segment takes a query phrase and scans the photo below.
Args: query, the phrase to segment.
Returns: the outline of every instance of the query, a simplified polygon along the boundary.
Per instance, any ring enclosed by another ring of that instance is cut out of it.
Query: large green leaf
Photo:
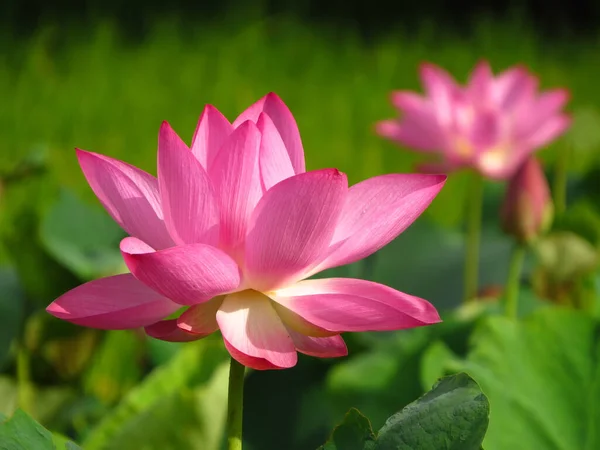
[[[592,318],[580,312],[559,308],[545,308],[537,311],[526,320],[518,322],[501,317],[488,317],[472,338],[473,348],[462,368],[477,379],[491,403],[490,427],[484,443],[485,450],[526,449],[569,450],[591,450],[600,448],[600,432],[597,426],[600,421],[600,353],[598,323]]]
[[[83,450],[78,445],[71,441],[66,437],[62,435],[57,433],[52,433],[53,441],[57,449],[74,450]]]
[[[100,424],[88,434],[82,445],[86,450],[95,450],[119,448],[151,449],[204,450],[218,449],[225,417],[226,399],[226,378],[227,370],[222,367],[227,355],[220,340],[208,338],[197,342],[185,344],[178,353],[164,365],[157,368],[140,384],[131,390],[114,410],[102,420]]]
[[[21,409],[17,409],[11,418],[7,419],[0,414],[0,450],[60,450],[64,449],[69,450],[82,450],[81,448],[66,437],[57,433],[52,433],[42,426]]]
[[[350,410],[342,424],[336,427],[329,440],[320,450],[479,450],[487,429],[489,418],[489,403],[476,382],[463,372],[440,380],[431,390],[414,402],[406,406],[403,410],[389,418],[376,435],[372,430],[369,420],[355,409]]]
[[[475,381],[466,374],[462,373],[444,378],[435,385],[432,390],[397,414],[391,417],[379,432],[376,450],[410,450],[414,449],[433,450],[476,450],[480,448],[488,426],[489,417],[489,402]]]
[[[123,232],[107,214],[82,202],[69,191],[63,190],[58,200],[42,220],[40,232],[41,242],[52,256],[70,270],[83,279],[89,279],[117,273],[123,269],[123,264],[119,249],[119,240],[125,236]]]
[[[23,411],[19,409],[15,412],[13,416],[0,425],[0,450],[55,450],[52,434]]]

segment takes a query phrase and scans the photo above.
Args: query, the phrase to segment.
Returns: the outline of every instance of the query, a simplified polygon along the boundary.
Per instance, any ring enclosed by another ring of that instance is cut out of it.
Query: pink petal
[[[425,300],[400,292],[383,285],[363,280],[353,279],[332,278],[301,281],[290,287],[276,291],[271,297],[275,301],[290,309],[317,326],[336,333],[360,331],[385,331],[411,328],[440,322],[439,315],[433,306]]]
[[[456,82],[450,74],[442,68],[431,63],[423,63],[420,67],[420,75],[423,82],[426,93],[431,96],[435,97],[440,94],[446,95],[448,93],[452,93],[458,91],[459,87]]]
[[[389,174],[368,179],[350,188],[345,206],[338,222],[331,244],[333,246],[340,245],[314,270],[319,270],[355,262],[375,252],[393,240],[418,218],[434,199],[446,182],[446,175],[398,174]]]
[[[564,133],[568,129],[572,122],[571,117],[565,114],[558,115],[548,120],[542,125],[525,140],[523,144],[526,148],[535,149],[545,146]]]
[[[197,243],[216,244],[219,236],[219,213],[211,184],[207,174],[200,163],[172,129],[166,121],[161,126],[159,137],[158,166],[158,180],[167,229],[178,245]]]
[[[420,66],[420,73],[426,94],[433,103],[440,126],[446,126],[451,122],[454,111],[453,103],[456,97],[461,96],[461,90],[452,77],[443,69],[432,64],[425,63]]]
[[[329,337],[312,337],[306,336],[291,330],[288,331],[298,352],[311,356],[323,358],[331,358],[347,356],[348,352],[346,345],[342,337],[338,335],[336,335]]]
[[[402,113],[402,119],[399,121],[385,121],[379,122],[376,126],[376,131],[381,135],[390,139],[395,140],[409,147],[419,150],[428,151],[439,150],[443,147],[444,133],[440,126],[431,102],[418,95],[411,92],[402,91],[392,92],[392,102]]]
[[[284,369],[287,367],[279,367],[271,363],[263,358],[256,358],[245,354],[241,352],[231,345],[227,340],[228,339],[223,338],[224,343],[227,350],[233,358],[243,365],[252,369],[257,370],[271,370]]]
[[[218,295],[235,290],[240,284],[240,274],[237,264],[226,254],[217,248],[203,244],[191,244],[183,246],[179,246],[156,252],[138,253],[139,243],[135,238],[125,238],[121,243],[121,250],[126,264],[134,276],[152,289],[177,303],[185,305],[192,305],[204,302]]]
[[[518,110],[534,99],[538,84],[537,78],[533,76],[523,67],[516,67],[500,74],[496,79],[494,93],[497,102],[504,111],[513,111]]]
[[[256,204],[262,195],[262,189],[258,164],[258,155],[261,135],[254,123],[247,121],[241,125],[230,135],[211,167],[209,174],[219,202],[220,218],[220,232],[219,247],[231,255],[236,255],[238,247],[242,246],[246,235],[248,221]]]
[[[135,167],[120,161],[98,154],[77,149],[77,155],[80,165],[87,180],[94,192],[110,215],[128,234],[148,242],[156,248],[166,248],[172,246],[173,242],[165,226],[159,198],[157,180],[149,174]]]
[[[431,103],[424,97],[411,91],[395,91],[391,93],[390,99],[394,107],[406,114],[420,116],[423,118],[428,117],[431,112]]]
[[[267,191],[258,204],[252,216],[246,243],[246,274],[252,287],[257,290],[266,291],[296,279],[301,273],[318,261],[330,242],[347,194],[347,177],[336,169],[326,169],[297,175],[282,181]]]
[[[569,98],[569,94],[567,90],[563,89],[556,89],[556,90],[545,92],[534,102],[530,103],[529,108],[524,109],[515,125],[517,128],[517,134],[518,138],[525,139],[536,133],[539,129],[544,127],[548,121],[552,120],[559,116],[561,110],[565,105]]]
[[[196,158],[207,171],[225,141],[233,131],[233,127],[225,117],[213,105],[206,105],[197,125],[192,141],[191,150]]]
[[[483,105],[488,104],[493,93],[494,85],[494,77],[490,66],[487,61],[480,61],[476,66],[472,73],[469,81],[467,90],[472,100],[478,104]]]
[[[336,334],[317,326],[309,322],[294,312],[278,303],[273,302],[272,305],[283,323],[289,331],[294,331],[305,336],[318,337],[328,337]]]
[[[430,134],[422,132],[422,128],[420,125],[405,119],[401,122],[394,120],[386,120],[376,123],[375,128],[376,133],[385,138],[395,141],[400,144],[416,151],[430,152],[440,150],[441,146],[438,137],[438,133]]]
[[[281,181],[294,175],[294,170],[288,153],[284,143],[278,131],[270,117],[264,113],[261,113],[258,119],[257,126],[262,136],[260,145],[259,160],[262,183],[265,191],[269,189],[274,185]]]
[[[210,334],[218,330],[218,324],[216,320],[216,314],[222,303],[225,296],[218,296],[207,302],[192,306],[187,310],[178,318],[177,325],[181,329],[195,334],[206,335]]]
[[[278,367],[284,368],[293,367],[297,361],[297,355],[294,344],[287,330],[279,318],[267,297],[258,292],[249,290],[232,294],[226,296],[216,315],[216,318],[226,343],[242,354],[255,358],[261,358]]]
[[[188,342],[200,339],[207,335],[204,335],[187,332],[177,326],[177,319],[169,319],[160,321],[145,327],[145,331],[148,336],[161,340],[171,342]]]
[[[488,111],[481,111],[477,113],[473,119],[469,133],[468,139],[475,147],[477,151],[481,151],[499,144],[502,138],[501,116],[495,111],[490,110]]]
[[[136,328],[152,324],[168,316],[178,310],[180,306],[153,291],[137,280],[130,274],[122,274],[88,282],[73,289],[64,294],[48,306],[46,310],[55,317],[83,326],[104,329],[125,329]]]
[[[305,172],[305,168],[304,153],[299,131],[295,120],[291,112],[282,100],[274,93],[269,93],[244,111],[234,122],[232,126],[236,127],[245,121],[250,120],[256,123],[259,117],[262,112],[266,113],[272,120],[279,132],[289,154],[291,162],[296,174]]]

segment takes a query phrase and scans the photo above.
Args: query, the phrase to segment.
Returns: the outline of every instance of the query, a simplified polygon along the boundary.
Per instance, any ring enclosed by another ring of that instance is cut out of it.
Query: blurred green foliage
[[[600,41],[549,41],[538,38],[524,23],[482,21],[461,37],[423,22],[419,34],[399,30],[365,43],[353,29],[310,27],[292,18],[276,17],[244,23],[234,19],[183,27],[176,17],[153,24],[144,39],[133,41],[107,21],[90,28],[47,22],[26,40],[5,35],[0,41],[0,255],[0,412],[10,416],[18,406],[55,433],[54,444],[60,449],[66,435],[89,449],[220,449],[226,393],[226,354],[217,336],[194,344],[172,344],[149,339],[137,330],[111,333],[84,329],[51,318],[43,309],[58,295],[87,280],[125,271],[117,249],[122,232],[102,210],[76,164],[74,146],[116,157],[154,173],[159,123],[167,119],[188,143],[205,102],[214,104],[230,119],[267,92],[276,91],[291,108],[299,124],[309,169],[335,167],[347,172],[352,183],[382,173],[411,171],[417,157],[374,135],[373,123],[396,115],[387,98],[393,89],[420,89],[417,68],[423,59],[442,65],[462,81],[479,58],[489,58],[496,71],[523,62],[540,75],[542,87],[567,86],[571,91],[572,131],[540,154],[551,179],[558,152],[570,152],[569,208],[529,253],[520,294],[522,325],[497,317],[512,242],[498,231],[497,212],[504,190],[500,182],[486,185],[479,301],[452,310],[462,296],[464,174],[454,174],[426,214],[390,245],[361,262],[319,275],[364,277],[428,299],[443,311],[444,324],[410,331],[345,336],[351,356],[333,362],[302,357],[297,367],[286,371],[252,372],[247,377],[245,416],[245,448],[305,450],[321,445],[349,408],[358,407],[379,430],[386,419],[426,391],[443,374],[466,369],[490,399],[492,415],[485,449],[517,448],[522,439],[531,448],[596,448],[599,444],[593,427],[599,396],[596,330],[600,316],[598,256],[600,245],[600,93],[595,62]],[[35,428],[29,419],[17,412],[12,422]]]

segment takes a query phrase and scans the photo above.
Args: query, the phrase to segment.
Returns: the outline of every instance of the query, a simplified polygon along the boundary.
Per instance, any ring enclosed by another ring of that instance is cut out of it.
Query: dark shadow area
[[[579,0],[568,2],[553,0],[504,1],[494,0],[475,1],[471,0],[432,0],[425,2],[390,2],[386,0],[354,1],[333,0],[325,2],[316,0],[226,0],[219,2],[176,0],[168,2],[134,0],[127,2],[116,0],[90,0],[83,2],[71,0],[60,0],[49,2],[42,0],[21,1],[17,0],[5,0],[0,6],[0,25],[19,34],[32,32],[40,25],[47,22],[69,23],[74,22],[84,26],[90,25],[100,19],[113,19],[130,35],[139,37],[145,33],[150,23],[166,16],[184,17],[189,27],[203,23],[214,23],[225,17],[236,16],[245,23],[249,18],[277,15],[290,15],[308,22],[339,26],[349,25],[360,30],[364,37],[372,38],[400,27],[409,32],[424,21],[431,23],[431,27],[463,32],[477,19],[483,16],[499,20],[512,17],[516,14],[530,22],[546,37],[569,36],[582,37],[594,33],[600,23],[600,2],[592,0]]]

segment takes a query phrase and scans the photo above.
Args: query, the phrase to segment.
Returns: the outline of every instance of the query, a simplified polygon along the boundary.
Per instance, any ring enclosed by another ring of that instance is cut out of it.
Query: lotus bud
[[[540,163],[534,156],[526,160],[509,181],[501,211],[501,220],[504,231],[512,236],[520,243],[527,244],[534,240],[541,234],[548,230],[552,222],[553,216],[553,206],[549,186]]]

